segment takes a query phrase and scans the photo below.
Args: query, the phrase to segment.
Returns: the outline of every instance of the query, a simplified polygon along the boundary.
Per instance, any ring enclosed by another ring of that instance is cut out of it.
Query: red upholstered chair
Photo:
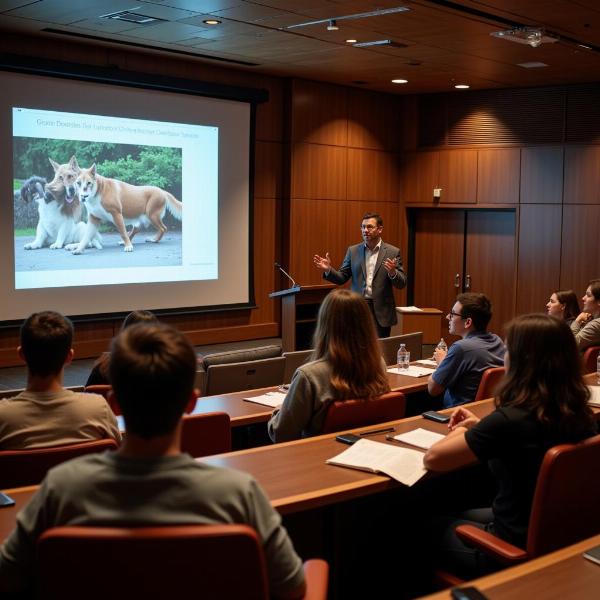
[[[578,444],[566,444],[553,447],[547,451],[539,473],[531,511],[526,548],[519,548],[491,534],[471,525],[461,525],[456,528],[457,535],[467,543],[485,552],[498,562],[509,566],[532,559],[575,543],[600,532],[600,478],[596,477],[600,456],[600,434]],[[437,577],[455,586],[458,580],[449,580],[445,574]]]
[[[101,395],[105,398],[114,414],[117,416],[122,414],[121,410],[117,402],[113,400],[112,396],[109,396],[109,392],[112,390],[112,386],[107,384],[94,384],[96,385],[91,385],[84,388],[84,392],[89,393],[93,393]]]
[[[83,597],[104,598],[183,598],[195,595],[206,600],[237,598],[263,600],[269,599],[267,572],[261,542],[253,529],[245,525],[189,525],[134,528],[60,527],[46,531],[38,540],[38,578],[40,597],[78,600]],[[309,560],[304,564],[308,590],[305,598],[325,600],[327,594],[328,574],[327,562],[320,560]]]
[[[182,432],[181,443],[182,451],[188,453],[193,457],[197,457],[223,453],[231,451],[231,433],[230,418],[228,414],[221,412],[213,412],[215,413],[195,414],[184,415],[182,422]]]
[[[400,419],[404,417],[406,401],[403,392],[390,392],[372,400],[354,399],[334,402],[330,405],[324,422],[323,433],[329,433],[362,426]]]
[[[597,367],[597,358],[600,351],[600,346],[591,346],[586,349],[584,353],[582,358],[583,362],[584,373],[592,373],[596,371]]]
[[[73,444],[25,450],[10,450],[0,451],[0,489],[39,484],[43,479],[49,469],[61,463],[76,457],[96,452],[115,449],[119,446],[113,438],[96,440]]]
[[[497,388],[505,373],[505,367],[492,367],[485,370],[481,379],[476,396],[474,401],[482,400],[494,397]]]

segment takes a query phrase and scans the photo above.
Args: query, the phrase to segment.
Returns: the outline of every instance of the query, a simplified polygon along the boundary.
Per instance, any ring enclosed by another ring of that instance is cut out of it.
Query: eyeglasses
[[[448,313],[448,316],[452,317],[455,316],[459,317],[460,319],[464,319],[465,317],[459,313],[453,312],[455,311],[450,310]]]
[[[364,230],[371,231],[379,227],[376,225],[369,224],[367,225],[361,225],[361,230]]]

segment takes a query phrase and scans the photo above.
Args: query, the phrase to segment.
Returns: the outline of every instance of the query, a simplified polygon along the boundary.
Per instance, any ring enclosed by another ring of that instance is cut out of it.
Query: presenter
[[[381,237],[384,222],[378,213],[366,213],[363,217],[361,228],[363,242],[349,247],[339,270],[332,268],[329,253],[322,257],[316,254],[313,258],[315,266],[323,271],[323,277],[327,280],[340,285],[351,279],[351,290],[365,297],[375,321],[378,337],[389,337],[392,325],[397,324],[397,319],[392,286],[402,290],[406,285],[406,275],[403,269],[401,256],[398,248],[384,242]]]

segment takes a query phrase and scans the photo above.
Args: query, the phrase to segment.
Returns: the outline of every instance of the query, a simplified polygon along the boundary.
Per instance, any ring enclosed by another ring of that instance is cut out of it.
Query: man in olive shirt
[[[0,400],[0,450],[18,450],[72,444],[106,438],[114,438],[118,443],[121,438],[116,418],[105,399],[100,395],[74,392],[63,387],[64,369],[72,360],[74,353],[72,348],[73,326],[70,320],[57,312],[46,311],[32,314],[23,324],[20,331],[20,343],[17,352],[27,365],[27,385],[26,390],[11,398]]]

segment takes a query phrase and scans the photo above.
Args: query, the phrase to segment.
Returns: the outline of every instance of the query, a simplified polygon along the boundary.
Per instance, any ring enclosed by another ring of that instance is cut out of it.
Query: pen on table
[[[359,433],[359,436],[362,436],[373,435],[381,433],[392,432],[394,431],[394,427],[389,427],[387,428],[380,429],[374,430],[372,430],[361,433]]]

